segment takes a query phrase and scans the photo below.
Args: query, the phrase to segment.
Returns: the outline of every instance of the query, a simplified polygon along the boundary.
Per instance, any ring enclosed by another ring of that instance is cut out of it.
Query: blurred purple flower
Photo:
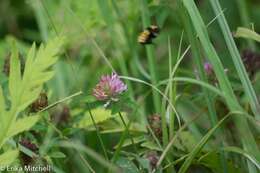
[[[207,62],[205,62],[204,65],[204,70],[205,70],[207,75],[211,75],[213,72],[213,68],[211,64]]]
[[[112,73],[112,75],[103,75],[100,80],[99,82],[93,90],[93,94],[96,98],[97,100],[104,101],[111,100],[115,101],[117,100],[117,96],[127,89],[127,85],[124,84],[120,79],[116,73]]]
[[[248,73],[249,73],[250,77],[252,77],[259,71],[260,67],[260,54],[256,52],[252,51],[248,49],[247,49],[243,51],[241,55],[242,57],[242,59]]]

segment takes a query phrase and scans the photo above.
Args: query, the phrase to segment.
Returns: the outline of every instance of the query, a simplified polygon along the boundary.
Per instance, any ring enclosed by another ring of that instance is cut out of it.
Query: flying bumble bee
[[[153,39],[157,37],[159,33],[160,30],[158,26],[154,25],[152,25],[148,27],[142,32],[140,34],[138,37],[138,42],[141,44],[151,44]]]

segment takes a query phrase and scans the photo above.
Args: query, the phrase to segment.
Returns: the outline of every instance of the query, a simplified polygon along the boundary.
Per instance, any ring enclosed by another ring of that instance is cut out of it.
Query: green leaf
[[[207,153],[200,158],[198,162],[203,165],[204,165],[209,168],[215,173],[224,173],[221,163],[222,162],[221,157],[219,153],[214,152],[210,151],[212,152]],[[241,173],[241,169],[240,171],[235,164],[230,160],[227,160],[226,166],[227,164],[228,173]]]
[[[198,142],[195,138],[193,134],[188,131],[182,131],[184,132],[180,132],[180,134],[179,134],[177,139],[174,145],[176,147],[179,149],[184,150],[182,151],[187,151],[189,152],[193,150],[195,146]]]
[[[46,46],[41,45],[38,51],[35,56],[35,43],[32,47],[29,52],[27,56],[26,67],[24,73],[23,81],[21,89],[23,89],[23,90],[20,101],[21,106],[18,108],[21,110],[28,106],[31,102],[37,98],[42,89],[42,85],[52,77],[54,73],[48,68],[51,66],[58,60],[58,56],[57,55],[62,45],[64,38],[63,38],[58,37],[48,42]]]
[[[235,32],[235,37],[240,37],[254,40],[258,42],[260,42],[260,35],[254,31],[247,28],[242,27],[238,27],[236,33]]]
[[[103,122],[100,124],[99,125],[102,129],[101,133],[119,133],[124,131],[125,129],[125,128],[120,118],[118,116],[108,120],[104,122]],[[137,123],[131,123],[131,124],[128,130],[133,133],[146,133],[147,131],[146,127],[144,125]],[[125,115],[124,118],[125,122],[129,122],[128,118]]]
[[[10,103],[11,107],[10,110],[5,113],[5,118],[6,116],[4,127],[0,132],[0,147],[2,146],[5,140],[12,136],[29,129],[37,122],[38,116],[33,117],[29,117],[16,121],[18,114],[28,107],[39,95],[42,89],[44,83],[48,81],[55,74],[50,68],[58,59],[58,54],[64,41],[64,37],[57,37],[47,43],[46,46],[41,45],[38,51],[36,51],[36,46],[33,44],[27,55],[25,66],[25,69],[23,74],[23,78],[21,78],[20,67],[20,63],[18,57],[18,51],[14,43],[13,46],[11,61],[9,81]]]
[[[34,126],[39,119],[39,115],[33,115],[35,116],[30,116],[20,119],[19,119],[14,123],[13,124],[9,130],[7,136],[5,137],[9,138],[13,136],[17,135],[17,134],[30,129],[33,125]]]
[[[151,150],[162,151],[162,150],[157,144],[150,140],[148,140],[144,142],[140,145],[143,147],[147,148]]]
[[[119,114],[113,115],[111,115],[110,110],[107,110],[103,108],[96,108],[98,109],[94,109],[91,111],[95,120],[95,121],[102,130],[99,132],[104,134],[107,133],[119,133],[125,131],[125,127],[122,121],[118,115]],[[79,124],[76,124],[75,127],[80,128],[86,128],[90,131],[94,131],[96,130],[93,125],[93,123],[88,112],[86,112],[84,117],[80,120]],[[131,123],[131,125],[128,130],[133,133],[146,133],[147,131],[146,127],[142,124],[138,123]],[[128,123],[129,121],[128,117],[127,117],[126,113],[122,112],[121,113],[125,122]],[[96,113],[98,114],[93,114]]]
[[[54,152],[51,153],[47,155],[50,157],[55,158],[64,158],[67,156],[63,153],[58,151]]]
[[[150,161],[146,158],[141,158],[139,157],[135,159],[138,161],[138,162],[142,167],[143,168],[147,170],[151,169],[150,168]]]
[[[10,150],[12,151],[8,151],[1,155],[0,156],[0,166],[5,167],[3,166],[7,166],[9,165],[15,161],[19,154],[19,151],[17,150]]]
[[[111,111],[104,108],[98,108],[91,110],[92,115],[93,114],[94,119],[97,124],[105,121],[114,117],[114,116],[111,115]],[[78,126],[78,127],[83,128],[85,128],[93,125],[93,123],[89,114],[89,112],[86,112],[84,116],[80,122]]]
[[[35,157],[37,157],[37,154],[29,149],[30,148],[25,147],[22,145],[18,144],[18,146],[19,150],[28,156],[32,158]]]
[[[12,53],[10,61],[10,67],[9,84],[9,89],[10,95],[12,100],[19,97],[18,92],[20,90],[16,89],[21,85],[21,79],[20,64],[18,52],[15,42],[13,42],[12,49]]]
[[[111,110],[103,108],[95,108],[97,109],[92,109],[91,112],[95,121],[97,124],[105,122],[113,118],[119,117],[118,116],[118,114],[115,114],[115,115],[111,113]],[[77,127],[81,128],[85,128],[89,127],[93,125],[93,123],[90,116],[88,111],[87,111],[84,116],[81,120],[77,126]],[[122,115],[126,121],[128,121],[126,115],[126,113],[122,112]]]
[[[129,159],[122,157],[120,157],[116,162],[117,165],[121,168],[122,168],[123,172],[126,173],[140,173],[140,172],[133,162]]]

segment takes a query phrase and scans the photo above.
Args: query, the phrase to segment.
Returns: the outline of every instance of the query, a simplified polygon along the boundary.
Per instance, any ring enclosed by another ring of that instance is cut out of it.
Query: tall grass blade
[[[148,61],[149,69],[151,77],[151,83],[154,85],[156,85],[158,81],[157,74],[156,64],[155,59],[154,46],[152,45],[148,45],[146,46],[146,50]],[[151,23],[150,22],[148,6],[147,0],[140,0],[140,5],[142,13],[142,17],[143,25],[144,28],[148,27]],[[160,111],[160,97],[157,92],[154,92],[153,90],[153,98],[155,109],[155,110],[158,114]]]
[[[221,28],[223,34],[228,48],[232,58],[234,64],[240,79],[242,83],[243,84],[244,90],[249,100],[250,105],[252,110],[254,114],[257,119],[260,119],[260,105],[252,85],[248,76],[246,70],[244,66],[238,50],[234,41],[232,37],[232,34],[229,27],[227,22],[223,13],[222,13],[218,19],[217,19]],[[210,0],[211,6],[212,6],[215,13],[215,14],[219,14],[222,10],[220,4],[218,0]]]
[[[250,28],[251,26],[249,25],[251,25],[249,13],[248,8],[248,4],[247,0],[239,0],[235,2],[237,2],[237,3],[240,15],[242,24],[244,28],[245,27]],[[249,47],[253,50],[257,49],[256,48],[256,44],[252,41],[254,40],[247,40],[247,43]]]
[[[254,31],[247,28],[242,27],[238,27],[236,33],[235,32],[235,37],[241,37],[243,38],[255,40],[255,41],[260,42],[260,34],[259,34]]]
[[[230,110],[233,112],[237,111],[244,112],[242,108],[239,104],[235,95],[233,91],[230,83],[224,71],[224,69],[219,57],[211,42],[207,33],[207,29],[193,0],[183,0],[184,5],[188,12],[203,48],[206,54],[208,59],[213,66],[214,71],[219,82],[220,87],[225,96],[225,100]],[[247,122],[245,118],[240,116],[241,117],[234,117],[234,121],[240,136],[241,142],[243,145],[244,149],[252,154],[258,159],[260,160],[260,153],[254,138],[250,130]]]

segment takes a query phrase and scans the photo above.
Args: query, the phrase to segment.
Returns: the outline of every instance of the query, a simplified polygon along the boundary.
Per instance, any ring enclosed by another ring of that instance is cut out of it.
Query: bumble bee
[[[141,44],[151,44],[153,39],[157,37],[159,33],[159,27],[155,25],[152,25],[148,27],[141,33],[140,34],[138,37],[138,42]]]

